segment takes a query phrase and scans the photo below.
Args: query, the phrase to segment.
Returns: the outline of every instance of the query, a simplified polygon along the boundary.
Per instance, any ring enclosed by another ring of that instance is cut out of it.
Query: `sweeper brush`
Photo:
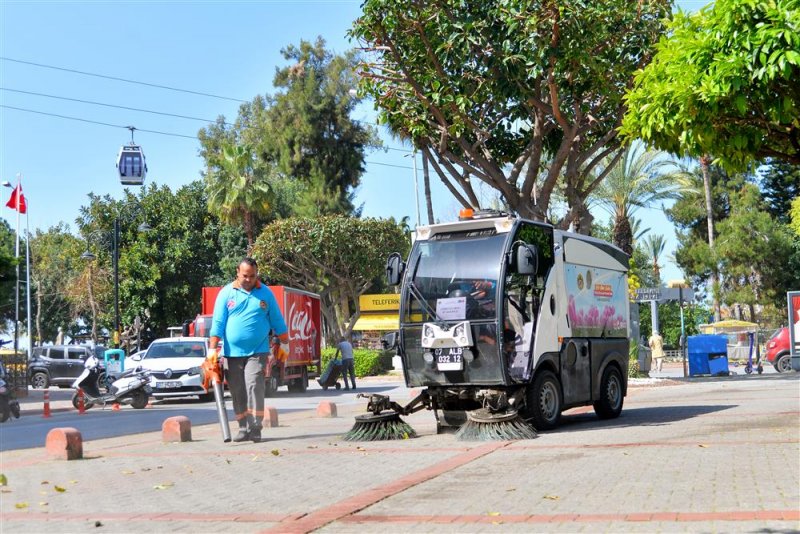
[[[401,419],[400,415],[407,415],[425,407],[424,403],[428,401],[427,393],[423,392],[404,407],[390,400],[388,396],[376,394],[368,395],[359,393],[356,397],[368,398],[367,411],[372,413],[362,414],[355,417],[355,425],[342,437],[346,441],[371,441],[408,439],[416,437],[416,433],[412,427]]]
[[[456,438],[461,441],[503,441],[527,439],[533,439],[537,437],[535,429],[523,419],[519,415],[516,411],[511,411],[494,413],[484,408],[467,412],[467,420],[455,434]]]

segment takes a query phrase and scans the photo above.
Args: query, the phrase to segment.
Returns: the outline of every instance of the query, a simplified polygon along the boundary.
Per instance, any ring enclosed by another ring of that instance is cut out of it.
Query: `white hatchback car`
[[[136,365],[151,372],[152,397],[161,398],[181,397],[196,395],[203,401],[213,400],[213,391],[206,390],[203,386],[200,371],[200,367],[206,358],[207,350],[207,339],[200,337],[175,337],[157,339],[151,343],[144,355],[134,355],[131,359],[139,358]]]

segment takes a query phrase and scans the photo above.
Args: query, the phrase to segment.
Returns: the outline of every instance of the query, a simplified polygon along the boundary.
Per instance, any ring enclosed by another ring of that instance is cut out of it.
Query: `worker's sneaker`
[[[254,428],[249,431],[249,437],[252,441],[257,443],[261,441],[261,429],[260,427],[258,428]]]
[[[238,433],[233,439],[234,442],[240,442],[245,441],[251,439],[251,432],[246,429],[242,428],[241,428]]]

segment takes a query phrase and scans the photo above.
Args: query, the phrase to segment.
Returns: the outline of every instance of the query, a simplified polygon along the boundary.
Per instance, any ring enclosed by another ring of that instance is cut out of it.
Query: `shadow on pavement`
[[[566,413],[562,416],[559,428],[550,432],[568,431],[570,426],[576,424],[596,426],[607,428],[616,428],[634,426],[655,426],[667,424],[730,409],[737,407],[736,405],[690,405],[688,406],[679,406],[624,408],[619,418],[611,420],[601,420],[592,412],[577,414],[570,414]]]

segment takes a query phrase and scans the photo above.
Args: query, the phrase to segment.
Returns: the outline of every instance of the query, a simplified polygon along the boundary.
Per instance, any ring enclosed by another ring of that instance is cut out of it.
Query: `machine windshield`
[[[496,316],[495,301],[506,236],[491,230],[439,234],[427,242],[416,242],[411,260],[413,275],[405,296],[405,322],[456,321],[467,319],[492,319]]]

